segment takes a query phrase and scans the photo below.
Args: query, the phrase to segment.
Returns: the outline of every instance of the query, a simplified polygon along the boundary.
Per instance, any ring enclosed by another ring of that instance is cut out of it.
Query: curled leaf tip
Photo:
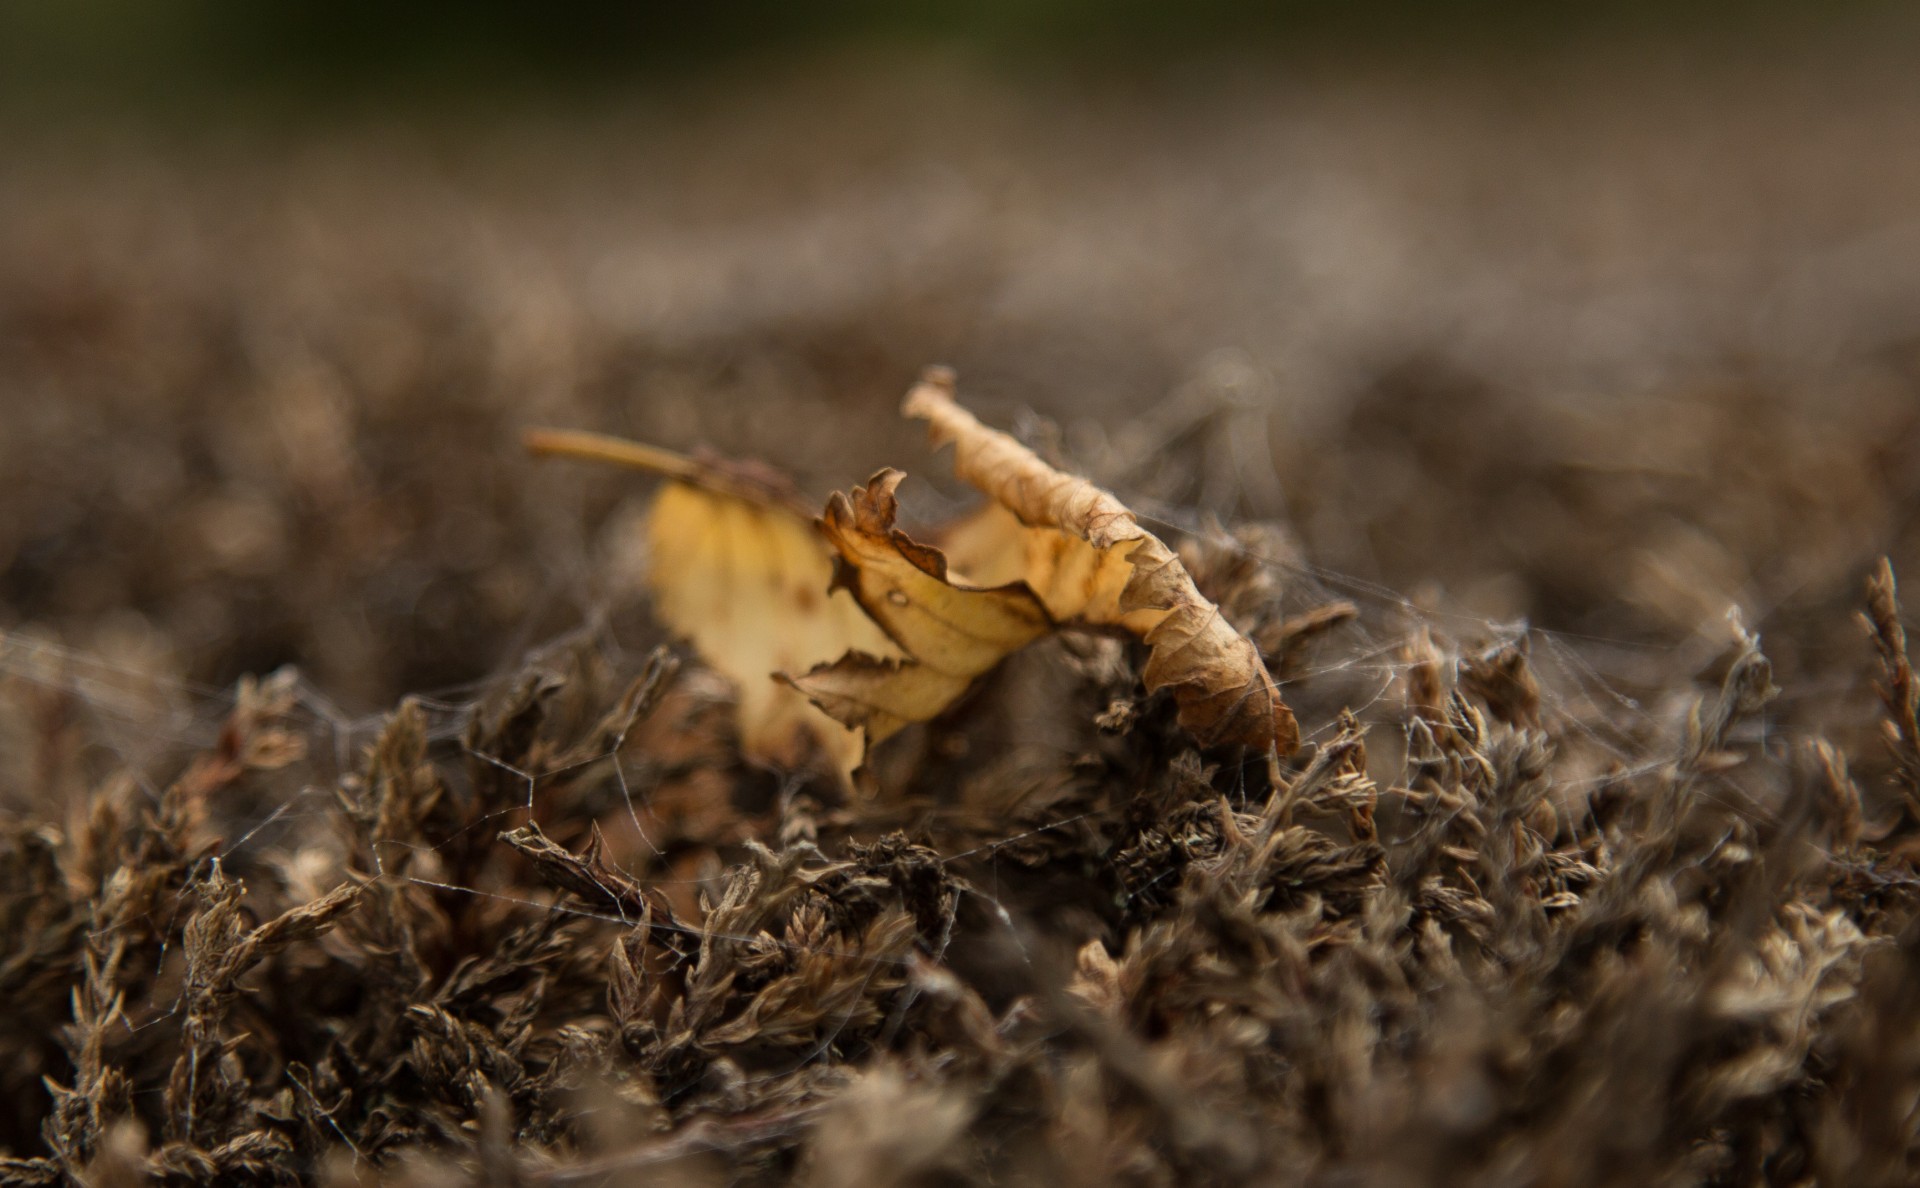
[[[1288,752],[1298,745],[1297,726],[1251,640],[1234,628],[1215,605],[1198,591],[1184,566],[1163,541],[1140,526],[1133,512],[1115,497],[1085,479],[1056,470],[1010,436],[985,426],[956,400],[953,372],[937,367],[923,374],[902,405],[905,414],[926,421],[935,443],[955,446],[955,472],[1013,515],[1026,529],[1027,579],[1056,617],[1124,626],[1141,636],[1152,650],[1143,677],[1148,689],[1170,688],[1179,706],[1181,724],[1204,744],[1234,742]],[[1077,553],[1072,541],[1092,550],[1091,557]]]

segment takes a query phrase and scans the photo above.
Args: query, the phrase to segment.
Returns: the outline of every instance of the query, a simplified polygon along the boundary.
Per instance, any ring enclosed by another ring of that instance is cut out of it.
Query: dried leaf
[[[1022,536],[1022,578],[1038,593],[1056,619],[1120,626],[1141,636],[1152,650],[1143,675],[1148,690],[1171,689],[1180,708],[1179,721],[1203,744],[1234,742],[1289,751],[1297,744],[1297,729],[1252,641],[1231,626],[1216,606],[1199,593],[1186,570],[1166,544],[1140,527],[1133,513],[1111,495],[1086,480],[1057,471],[1010,437],[986,427],[954,401],[952,373],[932,368],[906,398],[904,413],[928,421],[935,442],[954,444],[956,474],[989,495],[1027,530]],[[978,575],[994,574],[1007,560],[973,546],[981,531],[977,524],[966,552]]]
[[[661,620],[691,638],[706,660],[739,684],[742,745],[749,754],[787,764],[800,760],[809,736],[846,771],[872,746],[908,725],[936,717],[999,661],[1064,623],[1120,628],[1144,639],[1151,649],[1143,677],[1148,690],[1171,689],[1183,724],[1202,744],[1235,743],[1292,751],[1298,731],[1255,647],[1197,588],[1176,555],[1116,499],[1085,480],[1055,471],[1011,438],[987,428],[953,402],[951,375],[935,370],[909,394],[903,411],[931,422],[936,440],[956,445],[956,471],[996,500],[942,536],[954,559],[896,527],[898,471],[884,469],[860,489],[833,495],[819,521],[803,519],[790,486],[762,468],[690,458],[593,435],[540,433],[528,437],[534,451],[624,462],[669,476],[648,517],[653,591]],[[854,733],[838,731],[808,710],[801,695]]]
[[[1123,550],[1102,550],[1085,540],[1046,526],[1028,527],[1009,507],[991,502],[944,530],[938,541],[952,571],[981,586],[1024,581],[1040,598],[1056,621],[1078,620],[1090,623],[1117,624],[1143,636],[1160,615],[1150,608],[1124,613],[1119,603],[1134,571]]]
[[[956,583],[940,550],[917,543],[894,526],[897,507],[894,492],[904,475],[887,469],[850,493],[834,493],[819,526],[842,561],[835,578],[910,659],[887,659],[855,651],[789,680],[817,705],[850,728],[864,729],[868,746],[881,741],[909,723],[928,720],[952,704],[974,680],[1009,654],[1052,630],[1053,620],[1037,595],[1022,582],[986,589]]]
[[[670,478],[656,496],[647,520],[650,553],[649,580],[657,615],[666,626],[690,639],[703,659],[737,685],[742,750],[751,757],[788,766],[800,765],[811,747],[818,747],[838,769],[849,769],[861,756],[860,740],[810,707],[804,696],[774,678],[777,672],[801,672],[854,650],[877,658],[898,657],[898,650],[847,593],[833,589],[834,556],[788,482],[769,468],[708,458],[689,458],[659,449],[592,434],[541,431],[527,435],[528,448],[539,454],[584,457],[634,466]]]

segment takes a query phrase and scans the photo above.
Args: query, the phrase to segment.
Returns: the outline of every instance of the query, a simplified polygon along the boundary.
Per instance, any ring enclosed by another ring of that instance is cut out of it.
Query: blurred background
[[[1920,573],[1920,24],[1907,4],[1283,2],[723,5],[17,0],[0,8],[0,621],[14,674],[87,664],[212,687],[290,662],[348,713],[371,713],[409,690],[459,691],[555,635],[594,621],[639,646],[651,630],[634,600],[633,477],[524,459],[516,435],[529,424],[580,427],[776,460],[818,495],[890,462],[911,471],[910,505],[934,517],[959,496],[894,407],[921,365],[954,364],[969,402],[1172,524],[1266,520],[1285,529],[1272,554],[1304,582],[1400,614],[1402,594],[1462,634],[1518,619],[1606,647],[1713,652],[1733,603],[1763,632],[1800,714],[1863,693],[1868,654],[1849,618],[1868,562],[1884,552]]]

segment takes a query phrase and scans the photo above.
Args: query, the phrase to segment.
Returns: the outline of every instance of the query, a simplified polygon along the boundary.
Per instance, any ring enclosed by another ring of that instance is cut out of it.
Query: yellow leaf
[[[834,496],[820,525],[843,563],[836,577],[900,647],[906,658],[887,660],[855,653],[791,679],[823,709],[851,727],[864,729],[869,747],[912,722],[931,720],[1001,659],[1063,622],[1119,627],[1142,637],[1151,649],[1143,678],[1148,690],[1171,689],[1182,725],[1204,744],[1231,742],[1290,751],[1297,743],[1297,728],[1254,646],[1195,588],[1184,567],[1163,542],[1143,529],[1120,501],[1085,480],[1055,471],[1011,438],[987,428],[953,401],[951,375],[935,370],[909,394],[903,411],[929,421],[936,441],[956,446],[956,472],[996,501],[943,534],[944,551],[914,541],[894,526],[899,472],[883,471],[863,489]]]
[[[536,434],[528,440],[535,450],[627,462],[669,476],[649,519],[653,595],[662,621],[690,638],[708,663],[738,683],[742,744],[749,754],[790,765],[803,758],[810,740],[848,772],[870,747],[908,725],[938,716],[1000,660],[1065,623],[1118,628],[1140,636],[1150,648],[1143,679],[1148,690],[1170,689],[1183,726],[1204,744],[1233,743],[1292,750],[1298,730],[1254,647],[1196,588],[1180,561],[1115,498],[1083,479],[1056,471],[1009,437],[987,428],[953,401],[951,374],[934,370],[907,397],[904,412],[929,421],[936,441],[955,445],[956,472],[994,500],[941,536],[945,551],[914,540],[896,526],[898,471],[884,469],[863,487],[834,495],[819,520],[808,520],[785,481],[760,468],[695,459],[588,434]]]
[[[929,720],[954,702],[979,677],[1006,656],[1051,631],[1054,625],[1043,602],[1022,582],[987,589],[956,583],[940,550],[920,544],[895,527],[897,505],[894,492],[904,475],[884,469],[863,488],[833,495],[819,524],[822,534],[842,560],[835,579],[899,647],[906,660],[889,660],[856,651],[790,679],[792,685],[849,728],[864,728],[869,747],[909,723]]]
[[[818,747],[837,770],[849,771],[864,754],[861,739],[814,709],[803,695],[776,679],[776,672],[799,672],[855,650],[878,657],[898,657],[900,653],[847,592],[832,589],[833,553],[785,480],[770,470],[735,462],[690,458],[648,446],[588,433],[537,431],[527,435],[527,446],[537,454],[583,457],[638,467],[667,477],[647,517],[650,562],[647,576],[657,616],[667,628],[689,639],[704,661],[737,685],[741,746],[747,756],[786,766],[801,765],[811,747]]]
[[[1146,609],[1124,614],[1118,605],[1133,572],[1126,546],[1100,550],[1084,540],[1048,527],[1029,527],[1005,506],[992,502],[943,530],[938,540],[953,573],[978,585],[999,585],[1021,580],[1038,595],[1054,620],[1119,625],[1141,636],[1157,621],[1158,612]]]

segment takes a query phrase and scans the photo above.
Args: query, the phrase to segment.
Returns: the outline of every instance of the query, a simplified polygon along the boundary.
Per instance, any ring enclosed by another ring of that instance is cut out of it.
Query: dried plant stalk
[[[1885,740],[1897,766],[1898,777],[1914,818],[1920,821],[1920,682],[1916,682],[1902,622],[1897,583],[1890,559],[1883,557],[1867,584],[1868,608],[1859,618],[1880,656],[1883,672],[1880,693],[1889,715],[1882,724]]]

